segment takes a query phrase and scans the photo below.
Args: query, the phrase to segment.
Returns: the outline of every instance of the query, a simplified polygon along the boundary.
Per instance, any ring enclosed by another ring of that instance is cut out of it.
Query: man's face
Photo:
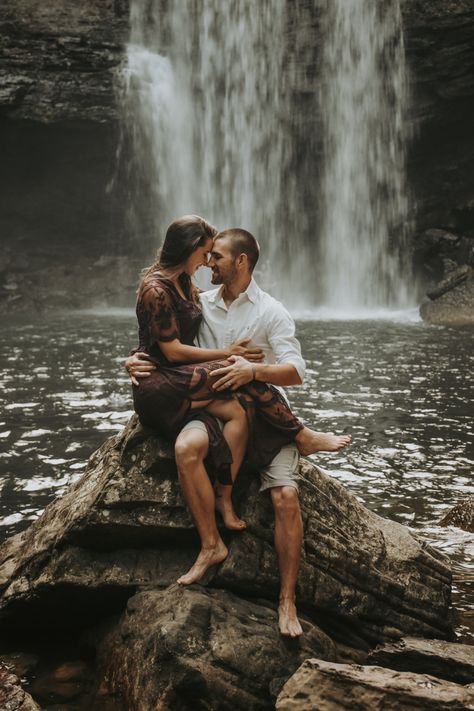
[[[230,285],[237,276],[236,260],[231,253],[230,244],[230,238],[224,237],[215,240],[210,255],[209,266],[212,271],[211,283],[218,284]]]

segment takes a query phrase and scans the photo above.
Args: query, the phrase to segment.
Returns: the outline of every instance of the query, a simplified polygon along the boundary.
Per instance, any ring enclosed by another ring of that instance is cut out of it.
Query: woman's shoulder
[[[140,284],[139,293],[143,294],[153,289],[159,292],[174,293],[172,282],[168,279],[164,277],[157,272],[152,272],[144,277]]]

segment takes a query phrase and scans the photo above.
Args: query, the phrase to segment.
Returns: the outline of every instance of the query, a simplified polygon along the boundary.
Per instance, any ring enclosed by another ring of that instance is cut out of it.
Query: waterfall
[[[136,200],[148,200],[148,233],[155,246],[160,240],[169,221],[182,214],[199,213],[221,228],[240,226],[253,232],[262,246],[265,260],[272,265],[272,278],[277,280],[285,262],[281,248],[288,219],[282,220],[282,188],[291,157],[291,143],[286,122],[290,110],[288,93],[283,74],[285,15],[285,0],[240,0],[236,2],[217,0],[180,0],[169,3],[162,0],[131,0],[131,35],[125,71],[125,114],[132,145],[135,175],[140,177],[141,195],[136,195]],[[293,209],[285,202],[285,214]]]
[[[407,78],[399,0],[376,2],[372,0],[330,0],[325,6],[325,45],[322,62],[323,86],[321,96],[325,145],[325,160],[322,186],[323,208],[320,252],[321,256],[324,302],[331,307],[349,309],[369,307],[404,307],[410,303],[409,262],[407,255],[407,223],[408,207],[405,169]]]
[[[170,220],[184,213],[199,213],[221,228],[241,226],[254,233],[262,247],[259,279],[279,297],[295,306],[315,307],[320,300],[332,307],[404,306],[410,297],[401,275],[406,274],[407,195],[404,170],[406,75],[399,0],[321,0],[289,2],[285,0],[131,0],[131,33],[123,84],[124,125],[128,134],[130,163],[126,183],[135,186],[129,200],[133,230],[140,242],[156,249]]]

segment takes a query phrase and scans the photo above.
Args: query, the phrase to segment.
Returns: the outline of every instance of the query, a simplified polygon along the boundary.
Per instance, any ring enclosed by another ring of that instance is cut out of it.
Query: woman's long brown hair
[[[190,276],[182,271],[183,265],[192,253],[198,248],[204,245],[209,238],[213,238],[219,231],[202,217],[195,215],[186,215],[172,222],[167,230],[164,242],[153,263],[141,272],[140,287],[146,278],[154,272],[162,270],[166,270],[170,278],[179,274],[179,281],[184,293],[187,297],[197,301],[198,297],[198,291],[192,284]]]

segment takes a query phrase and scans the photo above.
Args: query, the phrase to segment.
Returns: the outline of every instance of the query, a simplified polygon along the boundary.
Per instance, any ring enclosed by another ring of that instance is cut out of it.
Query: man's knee
[[[271,496],[275,512],[279,514],[288,514],[299,513],[300,509],[298,491],[295,487],[289,486],[281,486],[271,488]]]
[[[180,434],[176,440],[175,445],[175,458],[179,469],[185,469],[194,466],[199,462],[204,460],[208,452],[209,441],[207,432],[195,428],[184,431]]]

